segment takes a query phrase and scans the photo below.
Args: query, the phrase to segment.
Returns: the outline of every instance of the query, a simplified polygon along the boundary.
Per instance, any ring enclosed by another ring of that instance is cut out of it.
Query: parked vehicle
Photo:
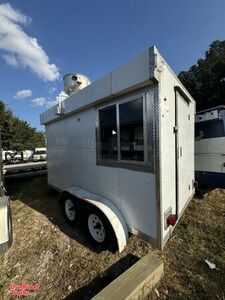
[[[32,160],[35,161],[42,161],[47,159],[47,155],[46,148],[34,148],[32,156]]]
[[[6,150],[2,150],[2,158],[3,162],[7,164],[16,163],[23,163],[35,161],[43,161],[47,159],[47,157],[46,148],[35,148],[32,150],[18,151]]]
[[[6,251],[10,246],[12,242],[12,222],[10,205],[10,201],[8,196],[6,196],[5,191],[4,185],[3,170],[2,165],[3,167],[1,148],[1,132],[0,135],[0,252]]]
[[[82,219],[92,239],[97,245],[104,246],[112,242],[115,236],[121,252],[128,241],[128,232],[138,235],[162,249],[172,233],[174,226],[194,194],[194,126],[195,102],[155,47],[153,46],[140,55],[123,65],[76,93],[72,93],[70,88],[66,86],[69,80],[65,81],[65,91],[69,90],[72,96],[41,114],[41,124],[45,125],[47,141],[48,163],[48,182],[50,186],[61,192],[61,200],[67,220],[74,226]]]
[[[22,152],[23,158],[23,162],[31,162],[33,159],[32,154],[33,156],[33,151],[31,150],[26,150]]]
[[[201,187],[217,188],[225,188],[225,106],[218,106],[205,110],[201,111],[196,114],[195,133],[195,173],[196,179]]]
[[[2,161],[5,163],[9,163],[7,164],[14,163],[21,163],[28,162],[33,160],[32,153],[33,155],[33,151],[32,150],[18,151],[6,150],[2,150]]]
[[[10,162],[12,160],[12,156],[14,152],[15,151],[10,150],[4,151],[6,150],[2,150],[2,161],[5,163]]]

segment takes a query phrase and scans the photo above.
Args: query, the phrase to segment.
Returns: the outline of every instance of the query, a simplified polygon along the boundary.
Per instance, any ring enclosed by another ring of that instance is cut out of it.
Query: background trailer
[[[225,106],[218,106],[205,110],[201,111],[196,114],[195,133],[195,173],[196,179],[201,187],[218,188],[225,188]]]
[[[172,226],[181,215],[194,193],[194,124],[195,102],[183,86],[155,47],[151,47],[143,53],[127,63],[117,68],[77,93],[71,93],[72,95],[41,115],[41,124],[45,125],[46,129],[48,162],[48,179],[49,185],[60,191],[67,217],[71,223],[76,223],[79,218],[84,218],[91,237],[100,245],[110,241],[114,232],[121,252],[127,242],[128,232],[136,234],[162,248],[172,233]],[[64,79],[67,85],[70,77],[72,87],[80,84],[79,79],[76,75],[68,74]],[[68,85],[64,89],[68,92]]]

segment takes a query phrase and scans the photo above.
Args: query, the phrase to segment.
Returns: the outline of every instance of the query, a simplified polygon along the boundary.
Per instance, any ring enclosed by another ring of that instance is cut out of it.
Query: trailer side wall
[[[108,166],[98,165],[96,159],[96,107],[92,107],[76,113],[56,122],[47,124],[46,129],[48,161],[48,178],[49,184],[61,190],[64,190],[73,186],[77,186],[90,192],[97,194],[110,200],[120,210],[126,221],[129,227],[148,236],[153,239],[157,239],[156,224],[156,203],[155,180],[155,174],[144,171],[137,171],[117,166],[113,167]],[[112,101],[121,99],[115,97]],[[123,96],[123,99],[127,96]]]

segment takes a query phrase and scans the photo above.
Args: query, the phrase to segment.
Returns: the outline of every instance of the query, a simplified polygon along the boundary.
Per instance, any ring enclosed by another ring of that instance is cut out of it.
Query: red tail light
[[[177,216],[174,214],[170,215],[167,219],[167,223],[168,227],[169,225],[174,226],[175,226],[175,225],[177,221]]]

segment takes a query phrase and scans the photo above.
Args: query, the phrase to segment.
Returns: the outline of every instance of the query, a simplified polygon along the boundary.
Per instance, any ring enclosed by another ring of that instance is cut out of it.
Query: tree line
[[[178,77],[196,101],[196,109],[197,111],[225,104],[225,41],[216,40],[210,44],[209,49],[205,53],[205,59],[199,59],[196,64],[191,67],[188,71],[184,71],[180,73]]]
[[[26,122],[13,115],[12,111],[5,105],[3,101],[0,101],[0,127],[2,146],[2,150],[8,150],[21,151],[31,149],[38,147],[45,147],[46,142],[45,141],[45,136],[43,131],[37,131],[37,129],[32,127]]]

